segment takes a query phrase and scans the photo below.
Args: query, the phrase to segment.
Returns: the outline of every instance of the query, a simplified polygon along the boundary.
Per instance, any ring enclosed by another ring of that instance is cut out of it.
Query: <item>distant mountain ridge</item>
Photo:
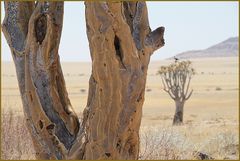
[[[198,58],[215,57],[233,57],[238,56],[239,50],[238,44],[239,38],[237,37],[232,37],[222,42],[212,46],[206,49],[202,50],[193,50],[180,53],[175,56],[180,59]],[[171,57],[170,59],[172,59]]]

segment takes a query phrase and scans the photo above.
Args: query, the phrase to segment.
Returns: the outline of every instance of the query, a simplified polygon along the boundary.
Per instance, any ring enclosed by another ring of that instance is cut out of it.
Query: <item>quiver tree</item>
[[[2,25],[3,31],[11,50],[16,69],[18,82],[22,100],[27,125],[33,141],[37,159],[137,159],[139,151],[139,127],[140,127],[146,80],[147,70],[152,53],[164,45],[164,27],[160,27],[152,32],[149,26],[146,3],[144,2],[85,2],[86,10],[86,18],[87,32],[92,60],[92,74],[89,81],[89,89],[87,105],[84,111],[83,119],[80,123],[78,118],[73,110],[67,93],[59,59],[58,50],[63,22],[63,2],[15,2],[7,1],[5,4],[5,18]]]
[[[158,73],[161,77],[162,81],[164,87],[163,90],[166,91],[175,102],[176,108],[174,117],[173,121],[173,125],[177,125],[182,124],[183,120],[183,110],[185,102],[189,99],[192,94],[193,90],[189,91],[189,87],[191,79],[195,72],[191,65],[191,61],[175,61],[177,62],[171,64],[168,66],[162,66],[158,72]]]

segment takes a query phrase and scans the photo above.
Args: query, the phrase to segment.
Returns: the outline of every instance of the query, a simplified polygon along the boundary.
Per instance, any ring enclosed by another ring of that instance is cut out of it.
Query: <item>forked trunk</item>
[[[61,68],[58,52],[63,20],[63,2],[13,2],[5,2],[5,10],[6,15],[3,24],[3,31],[11,49],[16,68],[18,81],[28,128],[29,128],[36,152],[36,159],[138,159],[139,147],[139,129],[141,121],[143,103],[148,65],[153,52],[164,45],[163,35],[164,31],[163,27],[158,28],[152,32],[149,26],[146,3],[144,2],[86,2],[86,14],[87,32],[90,48],[92,60],[92,74],[89,83],[89,92],[87,106],[84,112],[83,121],[80,126],[78,119],[72,108],[70,101],[69,101]]]
[[[176,108],[174,117],[173,121],[173,125],[181,125],[183,122],[183,112],[184,102],[176,100],[175,102]]]

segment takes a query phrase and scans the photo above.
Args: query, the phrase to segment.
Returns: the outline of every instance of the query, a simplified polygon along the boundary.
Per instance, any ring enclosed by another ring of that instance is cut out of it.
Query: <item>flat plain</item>
[[[226,57],[224,58],[210,58],[192,59],[193,66],[196,70],[197,74],[192,79],[190,89],[194,90],[193,94],[189,100],[185,103],[184,112],[184,124],[181,126],[172,126],[172,121],[175,109],[174,101],[170,97],[163,89],[160,76],[156,74],[160,66],[170,64],[174,60],[163,60],[150,62],[148,73],[145,97],[145,101],[143,107],[143,115],[141,125],[141,138],[146,138],[141,144],[142,148],[140,154],[141,159],[192,159],[190,158],[184,158],[183,153],[183,148],[186,151],[192,150],[200,151],[218,159],[238,159],[239,153],[238,149],[239,143],[239,78],[238,57]],[[80,114],[86,106],[88,90],[88,82],[91,72],[91,63],[83,62],[63,62],[62,66],[67,88],[72,105],[76,112]],[[18,88],[14,64],[10,62],[2,62],[2,80],[1,99],[2,115],[6,114],[10,109],[14,115],[23,116],[22,106]],[[171,138],[177,137],[179,142],[174,141],[173,146],[180,144],[185,144],[178,148],[179,156],[176,158],[164,155],[159,153],[161,147],[158,147],[158,150],[153,152],[150,150],[155,145],[149,145],[147,150],[144,141],[150,144],[149,136],[145,137],[146,133],[154,133],[155,144],[164,134],[163,131],[167,133],[171,133]],[[2,143],[2,154],[6,147],[7,141]],[[19,159],[30,159],[23,154]],[[3,124],[5,117],[2,116],[2,123]],[[223,144],[227,139],[228,143]]]

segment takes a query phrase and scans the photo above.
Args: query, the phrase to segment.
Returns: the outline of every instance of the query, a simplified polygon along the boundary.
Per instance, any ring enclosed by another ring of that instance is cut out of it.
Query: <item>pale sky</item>
[[[160,26],[165,26],[165,46],[159,50],[156,51],[152,57],[152,60],[157,60],[167,58],[184,51],[191,50],[203,49],[220,42],[230,37],[238,36],[238,26],[239,22],[238,11],[238,2],[147,2],[148,8],[150,25],[153,30]],[[84,2],[65,2],[64,17],[64,21],[62,34],[59,52],[61,61],[91,61],[90,56],[88,42],[86,32],[85,23]],[[9,48],[2,33],[2,50],[1,55],[3,61],[10,61],[12,60]],[[4,15],[3,2],[1,3],[2,9],[2,22]]]

